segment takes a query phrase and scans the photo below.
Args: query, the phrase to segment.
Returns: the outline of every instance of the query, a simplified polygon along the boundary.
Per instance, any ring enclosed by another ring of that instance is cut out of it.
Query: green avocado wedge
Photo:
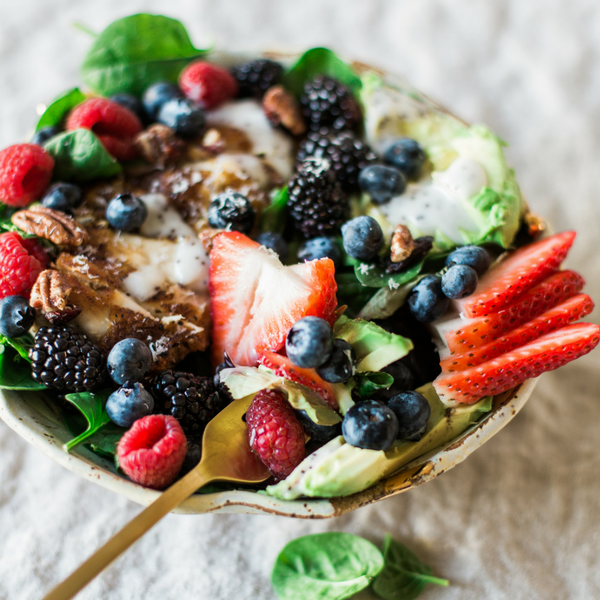
[[[267,494],[286,500],[292,500],[303,496],[314,497],[329,497],[346,496],[366,489],[384,477],[390,475],[411,461],[451,441],[480,419],[482,415],[490,411],[492,406],[492,398],[488,397],[474,404],[448,408],[443,405],[430,383],[417,390],[426,397],[432,409],[427,428],[422,438],[418,442],[397,441],[386,452],[358,448],[346,443],[342,436],[333,439],[308,457],[284,480],[275,485],[267,487]]]

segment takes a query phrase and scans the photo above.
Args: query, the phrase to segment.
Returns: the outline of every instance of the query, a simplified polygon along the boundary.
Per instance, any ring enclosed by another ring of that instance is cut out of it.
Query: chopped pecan
[[[433,237],[429,236],[425,236],[414,239],[415,248],[407,258],[398,262],[392,262],[391,257],[385,258],[383,265],[386,269],[386,273],[400,273],[415,265],[426,256],[433,246]]]
[[[416,248],[416,244],[409,229],[406,225],[400,224],[395,227],[395,228],[391,244],[391,262],[400,262],[409,257]]]
[[[265,94],[262,103],[264,112],[273,125],[282,125],[294,135],[302,135],[306,130],[306,126],[299,105],[294,97],[281,85],[277,85],[270,88]]]
[[[82,245],[88,241],[88,235],[85,229],[72,217],[62,212],[37,205],[14,213],[11,219],[12,223],[27,233],[48,240],[57,245],[74,247]]]
[[[171,128],[161,124],[154,124],[149,127],[137,135],[134,141],[134,145],[144,160],[159,169],[163,169],[167,163],[172,162],[182,156],[186,146],[184,141],[177,137]]]
[[[32,289],[30,299],[30,303],[32,307],[38,310],[52,323],[63,323],[72,320],[81,312],[81,308],[77,306],[69,304],[69,298],[74,288],[78,287],[79,283],[75,277],[67,273],[63,273],[52,269],[41,271]]]

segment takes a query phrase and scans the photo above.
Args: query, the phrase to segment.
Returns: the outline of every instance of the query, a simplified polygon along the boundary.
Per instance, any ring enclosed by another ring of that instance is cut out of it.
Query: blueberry
[[[150,393],[139,383],[135,383],[130,387],[121,387],[110,395],[106,404],[106,410],[110,419],[116,424],[122,427],[129,428],[137,420],[152,413],[154,409],[154,400]]]
[[[376,256],[383,243],[383,232],[378,222],[370,216],[361,216],[345,223],[342,227],[343,243],[345,251],[349,256],[358,260],[365,261],[373,260]]]
[[[112,101],[127,109],[138,117],[139,120],[143,123],[148,120],[142,102],[136,97],[128,93],[119,93],[108,98]]]
[[[312,316],[308,316],[301,319],[294,324],[289,333],[286,342],[286,349],[288,358],[297,366],[304,368],[315,368],[325,363],[331,355],[333,348],[333,335],[331,327],[324,319]]]
[[[477,246],[470,245],[459,248],[455,250],[446,258],[446,266],[459,265],[466,265],[474,269],[479,277],[480,277],[489,269],[491,261],[489,254],[485,249]]]
[[[147,217],[148,212],[145,203],[139,198],[131,194],[126,193],[117,196],[110,201],[107,207],[106,214],[106,218],[110,225],[115,229],[128,232],[137,229],[143,224]]]
[[[214,228],[238,231],[247,234],[252,230],[255,219],[255,211],[249,199],[240,193],[228,191],[222,193],[218,196],[210,203],[208,211],[208,221],[210,226]]]
[[[415,179],[419,178],[422,167],[426,159],[426,155],[423,149],[415,140],[408,138],[401,138],[392,144],[384,153],[384,161],[400,170],[407,179]]]
[[[470,295],[475,291],[478,281],[477,271],[469,266],[465,265],[452,265],[442,277],[441,284],[442,291],[448,298],[455,299],[460,299]]]
[[[42,146],[49,140],[57,135],[61,133],[62,129],[58,126],[48,126],[50,127],[45,127],[36,132],[32,138],[30,143],[35,144]]]
[[[157,117],[158,122],[171,128],[178,135],[185,138],[193,138],[199,136],[205,128],[206,120],[205,113],[198,104],[193,101],[186,98],[174,98],[165,102],[160,108]]]
[[[7,296],[0,300],[0,334],[8,338],[16,338],[25,335],[34,323],[35,313],[33,309],[29,304],[25,297],[17,295]]]
[[[414,376],[408,367],[400,359],[382,369],[382,371],[392,375],[394,382],[391,387],[386,390],[380,390],[377,395],[378,398],[384,401],[388,400],[399,393],[411,389],[414,385]]]
[[[68,212],[80,205],[83,197],[81,187],[70,183],[59,182],[52,185],[47,191],[42,200],[42,204],[44,207],[64,212]]]
[[[387,203],[394,197],[402,194],[406,188],[406,179],[401,171],[393,167],[381,165],[370,165],[361,170],[359,175],[358,182],[362,191],[369,194],[373,203],[379,205]]]
[[[135,338],[127,338],[118,342],[111,350],[108,356],[107,365],[109,374],[113,381],[119,385],[129,385],[142,380],[148,372],[152,363],[152,354],[148,346],[142,341]]]
[[[288,255],[288,245],[281,235],[273,232],[262,232],[256,239],[257,242],[262,245],[273,250],[279,257],[282,262],[286,262]]]
[[[405,391],[393,397],[387,402],[387,406],[395,413],[398,421],[398,439],[403,439],[411,441],[418,441],[422,436],[426,428],[431,412],[431,406],[423,395],[415,391]]]
[[[398,427],[398,421],[394,412],[385,405],[374,400],[369,400],[355,404],[349,409],[344,418],[342,425],[342,434],[346,442],[358,448],[377,450],[387,450],[397,437]]]
[[[446,312],[449,302],[448,298],[443,293],[441,287],[441,279],[435,275],[428,275],[421,280],[413,289],[408,299],[408,305],[413,315],[418,321],[426,323],[431,322],[439,318]]]
[[[162,105],[169,100],[176,98],[182,98],[183,96],[182,92],[177,87],[170,83],[162,81],[154,84],[147,88],[142,97],[142,104],[145,111],[149,118],[155,120]]]
[[[323,444],[341,435],[341,422],[334,425],[321,425],[313,422],[304,410],[296,410],[295,413],[303,428],[306,434],[310,436],[311,440]]]
[[[342,265],[342,251],[336,239],[331,237],[317,237],[302,243],[298,251],[298,262],[305,262],[308,260],[315,260],[319,258],[330,258],[335,266],[336,272]]]
[[[333,339],[333,349],[328,360],[316,369],[318,375],[324,380],[330,383],[344,383],[352,376],[353,372],[352,347],[349,343],[341,339]]]

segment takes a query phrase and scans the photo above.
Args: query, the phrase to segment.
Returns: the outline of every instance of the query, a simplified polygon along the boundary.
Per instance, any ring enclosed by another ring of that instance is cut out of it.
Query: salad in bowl
[[[326,48],[312,48],[300,56],[273,54],[254,56],[194,48],[181,23],[161,16],[136,15],[114,22],[95,39],[82,67],[84,87],[68,90],[44,109],[32,140],[0,151],[0,384],[5,418],[16,405],[43,404],[71,434],[61,453],[85,451],[102,466],[142,487],[160,491],[199,462],[205,425],[236,398],[253,398],[245,418],[249,445],[271,473],[271,480],[245,490],[281,502],[305,498],[337,498],[360,493],[472,431],[538,376],[590,352],[600,341],[600,326],[579,321],[594,309],[580,274],[560,267],[576,237],[571,231],[550,235],[544,222],[530,212],[503,154],[504,143],[483,125],[467,125],[401,81],[366,65],[346,62]]]

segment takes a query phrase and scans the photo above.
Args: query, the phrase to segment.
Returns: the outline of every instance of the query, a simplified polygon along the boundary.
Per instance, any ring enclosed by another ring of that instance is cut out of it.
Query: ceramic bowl
[[[223,513],[272,514],[300,518],[324,518],[335,517],[363,506],[407,491],[431,480],[460,463],[512,420],[531,395],[536,383],[536,379],[525,382],[513,390],[495,398],[493,408],[483,419],[446,445],[416,459],[391,476],[364,491],[350,496],[328,499],[303,499],[292,501],[284,501],[251,491],[238,490],[214,493],[195,494],[180,505],[175,512],[190,514]],[[139,486],[118,473],[113,463],[80,446],[69,454],[63,448],[63,444],[72,438],[56,406],[42,394],[0,390],[0,418],[19,435],[65,468],[137,503],[148,506],[162,493]],[[360,63],[352,63],[358,71],[375,70],[390,86],[399,88],[422,104],[424,109],[448,113],[445,109],[424,96],[398,77]],[[271,52],[266,55],[284,61],[293,55]]]

